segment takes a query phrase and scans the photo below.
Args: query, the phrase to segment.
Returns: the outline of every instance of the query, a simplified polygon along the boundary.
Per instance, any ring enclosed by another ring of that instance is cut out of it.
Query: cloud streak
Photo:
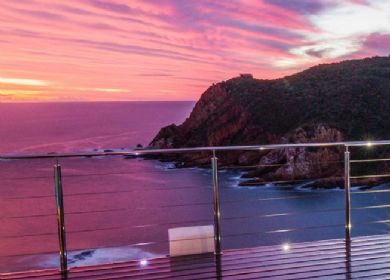
[[[40,80],[29,79],[11,78],[4,77],[0,77],[0,84],[8,84],[26,86],[44,86],[48,85],[48,82]]]
[[[345,58],[356,58],[375,55],[385,55],[389,54],[390,18],[390,3],[380,0],[288,0],[241,0],[223,1],[201,0],[132,1],[116,0],[36,0],[32,1],[4,1],[0,10],[1,23],[0,90],[3,100],[91,100],[194,100],[212,83],[248,72],[259,78],[274,78],[286,75],[318,63],[331,62]]]

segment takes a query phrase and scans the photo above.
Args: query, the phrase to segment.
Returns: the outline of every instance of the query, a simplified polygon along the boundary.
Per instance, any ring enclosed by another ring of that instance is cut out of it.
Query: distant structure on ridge
[[[240,79],[241,78],[253,79],[253,75],[249,73],[241,73],[240,75]]]

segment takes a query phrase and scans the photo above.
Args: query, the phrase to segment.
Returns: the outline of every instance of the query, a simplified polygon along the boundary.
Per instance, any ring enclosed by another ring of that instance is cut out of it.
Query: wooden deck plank
[[[154,277],[151,275],[147,275],[147,278],[158,278],[163,279],[167,277],[161,277],[162,275],[160,274],[164,274],[163,272],[161,273],[159,273],[158,277]],[[137,279],[141,279],[144,277],[139,278],[140,275],[133,275],[129,274],[131,275],[126,275],[126,277],[137,276]],[[165,275],[169,277],[173,276],[170,270],[168,271],[169,275]],[[215,269],[212,270],[212,275],[216,274],[215,273]],[[186,274],[181,273],[180,272],[180,276],[183,276]],[[341,263],[343,260],[344,256],[341,257]],[[195,274],[193,273],[190,274],[189,278],[193,278],[191,276],[191,274]],[[275,267],[275,269],[282,269],[284,268],[279,268]],[[197,275],[198,279],[200,275],[198,273]],[[267,264],[263,264],[263,266],[267,266]],[[308,264],[309,268],[311,265],[312,264]],[[340,261],[334,261],[337,263]],[[120,279],[122,277],[118,275]],[[177,276],[179,276],[179,275],[175,274]],[[288,268],[290,268],[289,266]],[[206,278],[208,278],[207,276]]]
[[[175,268],[183,270],[188,269],[188,265],[193,269],[203,265],[204,268],[206,269],[210,267],[214,267],[214,261],[208,262],[199,262],[193,261],[179,262],[179,265]],[[258,256],[254,255],[256,256],[251,255],[244,257],[239,258],[234,260],[236,266],[240,261],[246,263],[251,259],[258,259]],[[319,252],[323,255],[328,254],[333,254],[338,251],[342,254],[346,250],[343,248],[334,249],[336,248],[330,248],[332,249],[327,251],[329,252],[321,251]],[[318,255],[318,250],[310,253],[300,254],[293,257],[297,258],[301,258],[305,257],[305,258]],[[291,257],[282,256],[278,255],[278,261],[281,263],[288,262]],[[164,266],[153,266],[153,263],[151,263],[149,269],[153,268],[153,273],[158,273],[160,268],[167,268]],[[261,258],[262,262],[268,263],[269,259],[267,258]],[[223,258],[224,267],[230,263]],[[366,247],[368,248],[364,248],[365,251],[375,249],[371,247],[370,248]],[[133,267],[132,269],[128,268],[129,271],[134,270],[141,270]],[[377,248],[383,248],[383,245],[377,245],[376,243]],[[387,252],[387,249],[382,252]]]
[[[300,255],[296,256],[292,254],[287,258],[277,260],[273,259],[269,260],[258,260],[255,266],[267,267],[271,267],[274,265],[283,265],[301,263],[309,263],[314,260],[319,261],[323,261],[325,257],[327,259],[339,261],[344,261],[345,257],[345,249],[339,252],[328,252],[329,256],[324,255],[322,251],[320,255],[316,252],[306,256],[302,256]],[[180,267],[180,269],[175,269],[184,272],[192,270],[198,270],[200,269],[202,273],[206,273],[209,271],[214,273],[215,269],[215,265],[213,261],[207,263],[207,266],[201,266],[197,263],[193,265],[187,263],[187,267]],[[379,246],[373,251],[368,247],[364,249],[364,258],[370,257],[369,254],[374,254],[374,256],[387,253],[389,248],[383,248],[383,246]],[[171,269],[164,267],[164,269],[160,270],[153,267],[152,272],[148,273],[149,269],[144,272],[150,275],[157,274],[161,277],[163,274],[170,273],[172,268]],[[244,264],[250,263],[250,258],[247,258],[233,264],[234,269],[242,269],[241,265]],[[145,274],[138,270],[138,273],[134,273],[134,275],[141,276]],[[223,260],[223,270],[225,270],[224,268],[230,266]],[[113,271],[113,275],[114,273],[120,274],[122,271]],[[130,273],[129,269],[129,271],[123,270]],[[356,254],[353,257],[355,258]]]
[[[222,274],[224,279],[342,279],[390,279],[390,234],[353,238],[350,244],[350,253],[346,255],[346,242],[342,239],[338,239],[290,244],[290,249],[287,253],[279,246],[268,246],[242,249],[226,250],[220,259],[221,263],[220,270],[217,270],[214,255],[206,255],[186,256],[175,258],[164,257],[148,260],[148,265],[144,267],[140,266],[138,261],[133,261],[76,268],[72,268],[68,275],[68,280],[83,280],[92,279],[97,280],[146,279],[150,280],[173,279],[191,280],[216,279]],[[0,274],[0,280],[17,279],[21,280],[25,279],[56,280],[62,278],[56,270],[40,271],[9,274]]]
[[[240,270],[247,269],[255,267],[261,267],[265,268],[272,267],[279,270],[288,269],[295,266],[298,262],[292,259],[289,259],[289,262],[278,263],[276,259],[271,262],[264,262],[252,263],[243,267],[241,267],[235,264],[229,268],[229,267],[225,269],[226,265],[223,266],[222,271],[224,272],[234,270]],[[323,259],[320,255],[313,259],[301,260],[300,263],[305,265],[309,267],[320,263],[324,263],[324,261],[331,261],[337,263],[345,261],[345,254],[337,254],[339,255],[330,256],[326,259]],[[212,267],[202,268],[193,268],[180,270],[174,274],[184,276],[193,274],[197,274],[198,276],[209,273],[210,274],[215,274],[215,265],[213,262]],[[164,278],[164,276],[168,276],[172,275],[172,269],[166,269],[155,272],[154,270],[150,273],[146,272],[147,276],[153,278],[153,279]],[[379,257],[372,257],[377,255],[379,253],[385,253],[390,251],[387,249],[385,250],[381,250],[381,252],[373,252],[371,257],[369,254],[365,254],[361,259],[368,259],[373,260]],[[146,273],[135,273],[133,274],[128,272],[127,277],[136,276],[141,280]],[[118,271],[118,273],[113,273],[117,276],[121,277],[121,272]],[[387,254],[386,257],[390,258],[390,254]]]

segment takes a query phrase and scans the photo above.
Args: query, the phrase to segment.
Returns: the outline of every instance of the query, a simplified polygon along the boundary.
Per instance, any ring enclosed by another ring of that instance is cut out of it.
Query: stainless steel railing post
[[[345,146],[345,154],[344,152],[345,158],[344,163],[345,165],[344,170],[345,172],[344,177],[345,197],[345,226],[346,238],[349,239],[352,225],[351,222],[351,215],[350,210],[351,212],[350,193],[350,153],[348,149],[348,146]]]
[[[218,175],[218,160],[216,156],[215,151],[213,151],[213,156],[211,160],[212,165],[213,185],[213,197],[214,197],[213,201],[214,207],[214,245],[215,247],[214,252],[216,256],[221,255],[221,241],[220,220],[220,211],[219,196]]]
[[[61,274],[67,274],[67,259],[66,238],[65,231],[64,214],[63,191],[62,186],[61,167],[58,163],[54,165],[54,177],[55,193],[56,205],[57,215],[58,235],[60,254],[60,258]]]

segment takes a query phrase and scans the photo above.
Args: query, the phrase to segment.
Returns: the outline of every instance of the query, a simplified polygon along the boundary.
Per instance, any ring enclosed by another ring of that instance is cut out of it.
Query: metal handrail
[[[127,151],[93,152],[58,153],[38,154],[32,154],[16,155],[10,154],[0,155],[0,160],[34,159],[45,158],[57,158],[80,157],[89,157],[112,156],[137,156],[142,155],[165,154],[178,153],[199,152],[234,151],[243,151],[270,150],[288,148],[322,147],[333,147],[337,146],[352,147],[367,147],[383,145],[390,145],[390,140],[382,140],[380,141],[352,141],[334,142],[312,143],[301,143],[279,144],[252,145],[230,146],[221,146],[199,147],[178,148],[160,149],[135,149]]]

